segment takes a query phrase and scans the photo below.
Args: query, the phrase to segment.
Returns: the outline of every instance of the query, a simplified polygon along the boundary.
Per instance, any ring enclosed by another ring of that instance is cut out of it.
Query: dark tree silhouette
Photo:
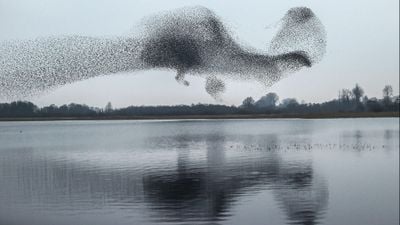
[[[264,96],[263,96],[254,104],[258,107],[273,108],[276,106],[276,105],[279,99],[278,95],[275,93],[269,93]]]
[[[383,99],[371,98],[365,96],[360,100],[364,93],[361,86],[357,85],[351,92],[349,89],[342,89],[339,93],[339,98],[329,101],[321,103],[303,103],[299,104],[295,98],[289,98],[282,100],[279,107],[275,107],[279,97],[274,93],[268,93],[255,102],[252,97],[247,97],[239,107],[233,106],[206,104],[179,105],[173,106],[130,106],[125,108],[113,109],[112,105],[109,101],[104,110],[81,104],[71,103],[67,105],[57,106],[53,104],[45,107],[39,108],[31,102],[20,101],[8,103],[0,103],[0,117],[6,118],[25,117],[86,117],[123,116],[172,116],[195,115],[222,115],[245,114],[311,114],[330,113],[353,112],[359,112],[363,111],[370,112],[379,112],[383,111],[390,112],[399,112],[400,96],[393,97],[393,88],[388,84],[383,90]]]
[[[282,107],[286,108],[290,107],[294,107],[300,104],[298,102],[295,98],[285,98],[287,99],[283,99],[281,105]]]
[[[393,95],[393,89],[391,85],[386,85],[383,90],[383,100],[384,104],[386,107],[390,107],[391,103],[392,103],[392,99],[391,99]]]
[[[253,98],[252,97],[248,97],[244,99],[241,106],[243,108],[250,108],[254,106],[255,102]]]
[[[391,98],[393,95],[393,89],[391,85],[386,85],[383,90],[383,96],[384,100],[386,98]]]
[[[353,97],[353,93],[348,89],[342,89],[339,93],[339,99],[340,101],[348,103]]]
[[[359,103],[360,102],[360,98],[364,95],[364,91],[357,83],[354,88],[352,90],[353,96],[356,103]]]

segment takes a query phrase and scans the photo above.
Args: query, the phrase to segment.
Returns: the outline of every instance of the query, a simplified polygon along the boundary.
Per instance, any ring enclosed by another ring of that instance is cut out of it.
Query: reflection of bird
[[[311,161],[305,160],[293,162],[284,160],[277,152],[266,152],[260,157],[238,160],[226,158],[224,151],[224,136],[209,135],[205,140],[207,148],[207,167],[190,162],[186,150],[179,153],[183,158],[178,157],[178,165],[177,170],[154,174],[150,174],[143,179],[144,191],[147,201],[151,203],[160,214],[161,218],[167,218],[172,221],[191,221],[224,219],[231,205],[245,190],[263,188],[267,187],[272,190],[277,201],[287,216],[287,220],[291,223],[308,225],[317,224],[325,210],[328,200],[328,190],[324,180],[314,174]],[[276,144],[276,137],[263,137],[265,143],[272,145]],[[186,140],[189,144],[193,137],[186,136],[177,138],[183,146]]]
[[[185,74],[194,74],[207,76],[206,91],[216,98],[225,90],[224,79],[258,80],[267,86],[279,80],[284,73],[294,71],[304,67],[309,67],[320,60],[325,50],[325,32],[322,25],[310,9],[306,8],[294,8],[288,11],[284,18],[282,27],[273,40],[270,47],[271,55],[244,48],[234,40],[217,16],[211,11],[202,7],[193,7],[180,9],[156,15],[143,20],[137,35],[110,39],[75,36],[51,38],[41,38],[29,41],[13,41],[0,44],[0,87],[5,98],[17,95],[28,95],[34,92],[47,89],[51,87],[106,74],[156,68],[165,68],[177,70],[176,80],[182,84],[189,85],[185,78]]]
[[[281,173],[275,181],[273,185],[276,187],[273,189],[275,197],[283,211],[284,211],[290,224],[294,224],[311,225],[318,224],[322,214],[325,212],[328,201],[328,190],[325,182],[320,176],[316,176],[312,171],[311,165],[303,167],[299,164],[288,168],[283,167]]]
[[[132,135],[119,132],[111,135],[111,139],[103,137],[109,126],[100,127],[96,126],[89,129],[93,135],[87,137],[87,130],[75,129],[64,137],[75,142],[57,148],[45,147],[40,152],[31,147],[20,151],[10,150],[7,157],[0,158],[0,170],[4,173],[4,177],[16,177],[25,179],[0,179],[0,199],[0,207],[9,203],[24,202],[27,208],[50,204],[56,209],[71,209],[87,212],[98,206],[117,206],[122,215],[130,214],[130,218],[121,218],[121,224],[132,224],[131,218],[138,223],[131,213],[143,208],[151,217],[149,223],[157,221],[176,223],[183,222],[190,224],[199,224],[203,221],[214,222],[226,219],[234,213],[233,206],[241,197],[253,194],[260,190],[271,190],[276,200],[290,222],[300,224],[316,224],[322,217],[328,203],[328,187],[321,177],[316,176],[310,158],[285,158],[286,153],[281,154],[279,135],[269,133],[260,135],[241,133],[233,136],[228,130],[233,127],[217,125],[205,130],[204,122],[195,122],[197,130],[179,122],[171,126],[152,124],[146,128],[139,124],[129,126],[134,129],[142,128],[141,133],[146,133],[144,140],[142,135]],[[113,147],[121,142],[126,148],[116,148],[113,152],[103,148],[108,145]],[[48,131],[49,137],[58,136],[57,126]],[[29,136],[27,140],[34,140],[39,136]],[[81,220],[70,224],[83,224]],[[17,160],[22,164],[4,162],[13,162]],[[15,224],[33,224],[20,222]],[[265,146],[257,151],[258,146]],[[80,128],[81,125],[71,125]]]

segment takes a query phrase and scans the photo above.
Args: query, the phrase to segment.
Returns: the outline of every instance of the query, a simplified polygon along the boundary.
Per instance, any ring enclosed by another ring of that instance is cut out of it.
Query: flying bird
[[[176,71],[175,80],[184,85],[189,86],[189,82],[185,79],[186,75],[202,76],[206,78],[205,91],[218,100],[225,89],[225,80],[229,79],[242,80],[256,80],[267,86],[279,81],[284,75],[298,70],[304,67],[310,67],[321,60],[325,52],[326,46],[326,36],[324,28],[321,22],[309,8],[301,7],[290,9],[281,20],[281,27],[271,42],[269,50],[264,52],[245,47],[235,40],[217,15],[207,8],[198,7],[187,7],[161,13],[144,18],[136,28],[134,34],[112,38],[106,38],[75,36],[69,36],[38,38],[33,40],[13,40],[0,43],[0,97],[9,98],[32,95],[62,85],[98,76],[118,73],[152,69],[167,69]]]

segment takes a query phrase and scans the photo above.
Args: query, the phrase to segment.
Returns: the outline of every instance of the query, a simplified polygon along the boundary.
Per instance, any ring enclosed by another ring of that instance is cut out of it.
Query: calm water
[[[228,120],[164,121],[72,121],[50,122],[0,122],[0,224],[41,225],[180,224],[268,224],[277,225],[281,224],[388,225],[399,223],[399,118],[380,119],[284,120]]]

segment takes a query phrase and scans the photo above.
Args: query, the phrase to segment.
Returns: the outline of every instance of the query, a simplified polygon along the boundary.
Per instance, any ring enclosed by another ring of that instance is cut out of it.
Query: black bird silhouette
[[[154,15],[144,19],[137,28],[135,34],[113,38],[100,38],[77,36],[52,37],[23,41],[9,41],[0,43],[0,97],[11,98],[17,96],[27,96],[57,86],[97,76],[125,72],[158,68],[172,69],[177,71],[175,79],[186,86],[190,83],[184,79],[186,74],[202,76],[206,77],[206,91],[217,99],[225,89],[224,79],[249,80],[256,80],[268,86],[276,82],[289,72],[293,72],[305,67],[310,67],[320,60],[324,54],[326,45],[324,28],[319,20],[310,9],[302,7],[290,9],[281,21],[282,26],[271,43],[269,52],[262,52],[245,47],[234,40],[219,18],[209,9],[202,7],[187,7]]]

